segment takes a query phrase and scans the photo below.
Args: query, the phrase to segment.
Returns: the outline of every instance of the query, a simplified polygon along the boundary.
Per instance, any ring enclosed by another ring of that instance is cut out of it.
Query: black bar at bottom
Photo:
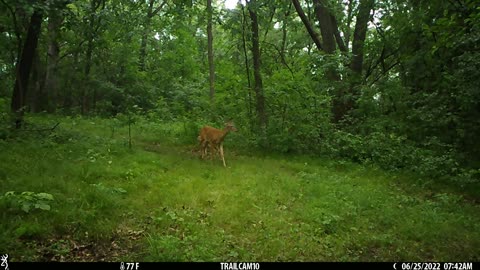
[[[480,270],[478,262],[427,262],[423,263],[387,262],[137,262],[55,262],[8,262],[8,270],[39,269],[58,269],[75,270],[79,269],[86,270],[104,269],[109,270],[138,270],[161,269],[183,269],[181,268],[204,270],[202,269],[215,270],[248,270],[289,269],[299,270],[304,269],[354,269],[411,270]],[[5,270],[1,266],[0,270]]]

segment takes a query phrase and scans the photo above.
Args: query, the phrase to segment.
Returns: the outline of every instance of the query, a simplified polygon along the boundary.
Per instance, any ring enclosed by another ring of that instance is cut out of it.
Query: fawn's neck
[[[224,128],[222,131],[222,134],[220,138],[219,137],[219,141],[223,141],[226,136],[229,132],[230,130],[228,128]]]

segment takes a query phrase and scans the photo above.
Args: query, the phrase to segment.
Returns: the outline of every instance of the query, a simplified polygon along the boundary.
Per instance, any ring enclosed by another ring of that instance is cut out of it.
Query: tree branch
[[[340,32],[337,21],[335,16],[332,15],[331,17],[332,21],[332,25],[334,32],[334,34],[335,38],[340,50],[343,52],[347,52],[348,51],[342,38],[340,34]]]
[[[282,63],[285,65],[292,75],[293,78],[294,76],[293,70],[289,67],[289,66],[283,54],[282,53],[281,49],[279,48],[274,44],[264,41],[263,42],[263,43],[271,46],[279,53]]]
[[[274,6],[272,11],[271,14],[269,21],[269,24],[271,24],[273,20],[276,10],[276,7]],[[264,35],[264,41],[266,40],[268,32],[269,32],[269,27],[266,27],[266,29]]]
[[[161,10],[166,3],[167,5],[167,0],[165,0],[159,5],[161,6],[159,6],[148,16],[152,17],[156,15]]]
[[[387,68],[387,70],[375,78],[370,84],[370,86],[371,86],[377,82],[379,80],[389,71],[394,67],[399,64],[400,64],[400,61],[397,61]]]
[[[324,50],[317,33],[316,33],[312,27],[301,6],[298,0],[292,0],[292,2],[298,14],[306,28],[309,34],[319,50],[323,51]]]

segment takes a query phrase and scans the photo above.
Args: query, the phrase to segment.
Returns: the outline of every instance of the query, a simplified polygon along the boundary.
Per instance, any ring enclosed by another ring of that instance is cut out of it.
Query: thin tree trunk
[[[140,51],[139,61],[140,71],[145,71],[145,67],[146,49],[148,37],[149,31],[150,33],[150,27],[153,9],[153,5],[155,1],[156,0],[149,0],[149,3],[147,11],[147,16],[146,16],[142,34],[141,44]]]
[[[263,131],[266,128],[267,120],[265,109],[265,99],[263,91],[263,85],[261,73],[261,55],[259,41],[259,33],[258,20],[257,15],[255,10],[257,6],[255,0],[247,1],[247,7],[250,15],[252,32],[252,51],[253,59],[254,75],[255,83],[254,87],[255,91],[257,104],[256,105],[257,114],[259,126]]]
[[[57,66],[59,59],[60,49],[58,41],[58,36],[63,17],[56,12],[56,9],[50,12],[48,24],[48,32],[49,42],[47,58],[47,64],[45,76],[45,82],[44,89],[48,97],[49,106],[47,108],[48,112],[53,112],[56,110],[58,99],[58,85],[57,70]]]
[[[85,84],[82,85],[83,90],[82,91],[82,100],[81,113],[86,115],[89,111],[89,80],[89,76],[91,69],[91,64],[93,49],[93,37],[90,37],[87,43],[87,47],[85,63],[84,75],[85,79]]]
[[[47,107],[48,103],[48,99],[44,92],[42,85],[41,72],[43,64],[42,65],[41,60],[38,54],[38,49],[34,56],[31,73],[30,80],[32,84],[29,90],[29,94],[26,96],[28,100],[27,102],[30,106],[29,110],[32,112],[41,112]]]
[[[350,25],[352,21],[353,5],[354,0],[349,0],[348,5],[347,17],[346,22],[346,27],[344,32],[345,34],[345,45],[348,49],[350,44],[351,27]]]
[[[288,18],[290,15],[292,4],[293,3],[290,3],[288,9],[285,13],[284,15],[285,15],[284,19],[282,23],[282,36],[281,51],[281,55],[284,60],[285,58],[285,54],[287,38],[287,30]]]
[[[71,109],[73,104],[72,91],[70,90],[66,90],[64,98],[63,107],[66,113],[69,114],[71,113]],[[70,77],[66,82],[65,89],[73,89],[73,86],[76,85],[77,81],[76,76],[70,76]],[[73,64],[75,72],[76,73],[78,73],[78,69],[79,63],[78,59],[79,51],[75,50],[73,54]]]
[[[214,65],[213,44],[212,22],[212,0],[207,0],[207,11],[208,21],[207,25],[208,45],[208,53],[209,75],[210,96],[210,100],[213,105],[215,90],[215,69]]]
[[[32,67],[33,60],[37,45],[40,33],[43,14],[40,9],[35,9],[33,14],[31,15],[30,22],[25,42],[16,70],[16,78],[11,101],[11,111],[15,114],[14,117],[15,125],[17,129],[22,127],[23,121],[23,117],[30,72]]]
[[[85,63],[84,76],[86,85],[83,85],[82,96],[82,101],[81,114],[87,114],[90,109],[90,82],[90,73],[91,69],[93,52],[94,48],[94,38],[98,31],[99,25],[100,27],[101,18],[96,19],[96,13],[98,8],[102,5],[102,8],[105,8],[105,0],[91,0],[90,5],[89,30],[88,28],[87,33],[87,49],[85,59]],[[96,90],[94,90],[94,97],[96,94]],[[95,96],[93,100],[95,103]]]
[[[252,98],[251,89],[252,89],[251,85],[250,68],[248,58],[246,42],[246,17],[244,7],[243,5],[240,5],[242,10],[242,44],[244,56],[245,69],[246,71],[248,87],[248,110],[250,118],[251,119],[252,114],[252,110],[251,106],[252,102]]]

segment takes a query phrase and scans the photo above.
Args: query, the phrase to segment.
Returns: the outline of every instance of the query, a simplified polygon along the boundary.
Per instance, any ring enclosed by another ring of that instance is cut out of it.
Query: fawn
[[[213,160],[216,151],[219,151],[223,162],[224,167],[226,167],[224,156],[223,147],[223,142],[227,134],[231,131],[237,132],[237,130],[232,121],[228,121],[225,126],[222,130],[217,129],[210,126],[205,126],[201,129],[199,134],[198,139],[201,149],[201,157],[203,160],[207,152],[207,147],[211,148],[210,149],[210,154]]]

